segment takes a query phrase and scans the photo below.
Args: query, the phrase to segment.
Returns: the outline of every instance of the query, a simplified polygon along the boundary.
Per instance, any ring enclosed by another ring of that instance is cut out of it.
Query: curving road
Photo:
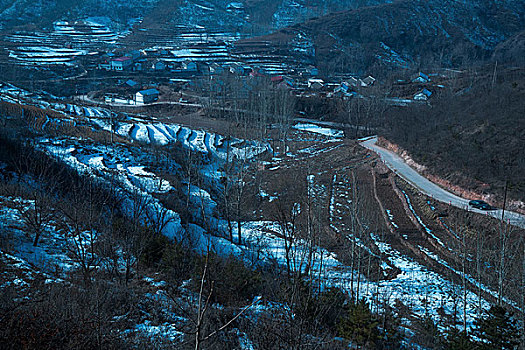
[[[429,180],[405,163],[405,161],[395,153],[376,145],[377,137],[373,136],[362,140],[360,145],[378,154],[388,167],[398,175],[418,189],[424,194],[430,196],[439,201],[450,204],[456,207],[501,219],[502,217],[502,209],[487,211],[480,210],[473,208],[468,205],[469,200],[462,198],[447,191]],[[525,228],[525,215],[506,210],[504,216],[504,220],[517,227]]]

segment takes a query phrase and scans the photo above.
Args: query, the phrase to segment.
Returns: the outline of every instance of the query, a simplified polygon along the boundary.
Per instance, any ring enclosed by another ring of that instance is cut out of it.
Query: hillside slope
[[[121,26],[127,24],[130,19],[141,18],[168,27],[173,24],[188,26],[201,25],[228,30],[235,29],[244,30],[248,33],[268,33],[274,30],[305,21],[310,18],[324,15],[337,11],[352,9],[365,6],[389,2],[390,0],[287,0],[249,0],[241,1],[219,0],[184,0],[180,1],[150,0],[141,1],[135,0],[128,1],[106,0],[79,0],[74,2],[62,0],[43,0],[39,1],[23,0],[0,0],[0,30],[33,24],[37,27],[50,26],[54,21],[67,19],[74,20],[83,19],[87,17],[106,17]]]
[[[284,29],[267,38],[271,40],[291,42],[298,34],[309,38],[315,45],[318,65],[326,71],[339,70],[359,71],[381,66],[408,67],[443,65],[450,66],[465,65],[473,60],[489,57],[489,53],[500,43],[524,28],[525,2],[513,0],[495,3],[478,0],[473,1],[401,0],[393,3],[385,4],[332,14]]]
[[[88,17],[96,17],[101,16],[106,17],[110,20],[125,25],[130,20],[136,18],[141,17],[156,5],[159,0],[147,0],[143,1],[135,0],[124,1],[112,0],[78,0],[74,2],[63,0],[42,0],[38,1],[26,0],[0,0],[0,30],[7,29],[18,26],[33,25],[39,28],[51,26],[54,21],[66,19],[82,19]]]
[[[503,62],[508,62],[514,64],[525,64],[525,29],[517,34],[511,37],[507,40],[498,45],[495,50],[493,60]]]
[[[454,184],[483,195],[490,195],[495,204],[502,205],[505,184],[508,180],[508,193],[510,199],[523,202],[525,198],[525,149],[523,140],[525,140],[525,121],[523,117],[523,102],[525,98],[525,70],[515,68],[500,68],[496,70],[496,79],[493,84],[494,73],[493,66],[473,79],[472,87],[444,94],[432,102],[432,109],[425,105],[392,110],[388,113],[387,124],[383,132],[388,139],[408,151],[415,161],[428,167],[429,173],[436,175]],[[516,209],[520,207],[516,202]]]

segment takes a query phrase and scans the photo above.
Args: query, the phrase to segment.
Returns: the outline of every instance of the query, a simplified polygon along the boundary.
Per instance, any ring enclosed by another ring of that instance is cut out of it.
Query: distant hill
[[[479,0],[465,1],[443,0],[403,0],[395,2],[335,13],[286,28],[265,38],[271,40],[292,42],[299,35],[310,40],[315,46],[318,65],[326,71],[341,70],[361,71],[376,67],[386,67],[451,66],[465,65],[474,60],[489,57],[496,46],[525,28],[525,2],[518,0],[510,0],[498,2]]]
[[[147,21],[169,26],[173,24],[191,26],[209,26],[213,28],[228,30],[232,28],[258,34],[267,33],[284,27],[305,21],[313,17],[325,15],[337,11],[347,10],[370,5],[388,2],[391,0],[188,0],[184,1],[176,0],[130,0],[126,1],[110,0],[0,0],[0,30],[33,24],[37,27],[48,26],[55,21],[64,19],[73,20],[83,19],[90,16],[104,16],[121,26],[126,24],[131,19],[139,17]]]
[[[67,20],[74,20],[83,19],[91,16],[96,17],[103,16],[120,25],[125,24],[131,19],[141,17],[157,4],[159,0],[77,0],[73,1],[69,0],[0,0],[0,30],[21,26],[33,25],[38,28],[47,27],[51,26],[54,21],[66,19]]]
[[[522,65],[525,64],[525,30],[511,37],[507,40],[498,45],[495,50],[493,59],[496,61],[513,63]]]

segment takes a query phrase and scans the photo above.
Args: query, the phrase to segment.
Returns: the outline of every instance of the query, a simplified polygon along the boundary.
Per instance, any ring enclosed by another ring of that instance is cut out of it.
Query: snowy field
[[[85,50],[79,50],[64,48],[56,48],[45,46],[26,46],[22,47],[18,47],[16,50],[10,51],[9,57],[18,61],[22,64],[27,65],[39,64],[50,65],[59,64],[72,65],[76,58],[86,55],[88,52]]]
[[[293,127],[298,130],[314,133],[326,136],[332,138],[342,138],[344,135],[343,131],[326,127],[323,127],[315,124],[307,123],[299,123],[293,126]]]

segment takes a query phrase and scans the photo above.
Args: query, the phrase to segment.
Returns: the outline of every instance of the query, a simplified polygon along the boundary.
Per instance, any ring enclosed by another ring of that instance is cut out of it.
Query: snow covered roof
[[[417,100],[427,100],[432,94],[432,92],[426,89],[423,89],[422,91],[414,95],[414,99]]]
[[[227,5],[227,9],[236,9],[241,10],[239,9],[244,9],[244,4],[240,2],[232,2]]]
[[[363,83],[367,85],[372,85],[375,81],[376,79],[373,77],[369,75],[369,76],[363,79],[362,80]]]

